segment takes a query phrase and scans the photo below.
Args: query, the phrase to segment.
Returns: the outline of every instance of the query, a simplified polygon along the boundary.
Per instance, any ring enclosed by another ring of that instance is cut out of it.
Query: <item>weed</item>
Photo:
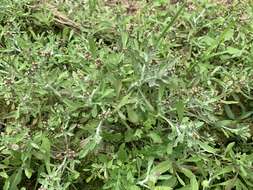
[[[253,188],[252,115],[253,104],[252,29],[252,15],[253,5],[249,2],[230,1],[226,3],[214,1],[167,1],[163,0],[145,1],[125,1],[118,3],[119,1],[82,0],[72,1],[0,0],[0,125],[0,186],[2,190],[33,189],[47,190],[88,189],[135,190],[146,189],[158,190],[177,189],[217,189],[232,189],[245,190]]]

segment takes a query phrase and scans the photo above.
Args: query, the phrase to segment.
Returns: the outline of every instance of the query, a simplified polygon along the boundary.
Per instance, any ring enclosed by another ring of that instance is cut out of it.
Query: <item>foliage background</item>
[[[96,189],[131,190],[150,189],[159,190],[178,189],[182,190],[213,189],[236,189],[240,190],[253,189],[252,117],[253,97],[252,63],[253,59],[253,25],[252,21],[253,7],[251,1],[215,1],[199,0],[183,2],[161,0],[147,1],[117,1],[83,0],[69,1],[0,0],[0,116],[1,120],[0,157],[0,187],[5,190],[28,189],[53,190],[68,189]]]

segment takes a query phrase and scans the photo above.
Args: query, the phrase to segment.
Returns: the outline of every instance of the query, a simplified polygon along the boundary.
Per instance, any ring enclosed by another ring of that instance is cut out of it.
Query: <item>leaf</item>
[[[175,175],[172,175],[170,178],[165,180],[165,181],[161,184],[172,188],[175,188],[176,187],[178,183],[177,178]]]
[[[248,118],[252,115],[253,115],[253,111],[247,111],[249,112],[242,113],[241,117],[240,115],[238,119],[241,120]]]
[[[232,190],[233,187],[235,187],[235,184],[237,180],[237,175],[235,175],[234,178],[226,181],[226,184],[224,184],[225,186],[225,188],[223,189],[228,190]]]
[[[231,109],[229,105],[225,105],[224,108],[227,115],[229,119],[235,119],[235,116]]]
[[[50,157],[51,143],[49,139],[45,136],[42,138],[41,150],[44,151],[45,155],[48,157]]]
[[[133,185],[129,187],[129,190],[142,190],[138,187],[139,186]]]
[[[190,179],[191,189],[192,190],[198,190],[199,189],[199,185],[195,175],[189,170],[185,168],[181,168],[181,171]]]
[[[100,102],[103,98],[109,97],[114,95],[115,90],[113,89],[106,89],[105,92],[104,90],[102,94],[99,98]]]
[[[229,127],[229,126],[234,124],[235,122],[232,120],[220,120],[218,121],[214,124],[218,127]]]
[[[127,110],[129,122],[130,121],[133,123],[138,123],[139,119],[138,115],[134,109],[130,106],[127,106]]]
[[[134,134],[134,137],[141,138],[143,133],[143,130],[139,129],[137,129]]]
[[[156,190],[172,190],[172,188],[171,187],[161,186],[157,186],[153,189]]]
[[[242,56],[240,55],[244,52],[243,51],[233,47],[228,47],[226,51],[228,54],[233,55],[233,57],[240,56]]]
[[[233,166],[227,166],[223,168],[221,168],[217,171],[216,172],[214,176],[212,178],[216,179],[217,178],[218,180],[219,176],[230,173],[231,172],[234,170]]]
[[[17,185],[21,182],[22,176],[22,170],[20,167],[10,178],[11,183],[10,186],[10,190],[15,190],[17,189]]]
[[[216,154],[218,151],[218,149],[216,149],[210,146],[206,143],[203,143],[200,141],[197,142],[201,148],[207,152],[214,154]]]
[[[28,179],[30,179],[32,175],[32,169],[28,168],[25,169],[25,174]]]
[[[173,144],[171,143],[170,142],[167,146],[167,154],[170,155],[173,153]]]
[[[184,108],[185,110],[184,105],[183,100],[182,102],[181,100],[177,102],[176,105],[175,105],[179,120],[179,122],[183,122],[182,121],[184,114]]]
[[[127,161],[128,157],[127,153],[125,149],[125,144],[124,143],[120,145],[118,153],[118,158],[122,161],[124,162]]]
[[[86,139],[86,142],[79,153],[79,158],[81,159],[87,156],[87,154],[95,149],[99,142],[98,140],[100,139],[96,139],[96,134],[93,136],[91,136]]]
[[[148,135],[153,141],[155,143],[160,143],[158,144],[162,143],[162,139],[161,138],[158,134],[154,132],[150,132]]]
[[[232,101],[223,100],[219,101],[224,104],[238,104],[240,102],[236,101]]]
[[[92,37],[89,37],[88,40],[89,46],[89,50],[94,58],[95,56],[96,58],[97,51],[97,47],[95,41]]]
[[[246,190],[250,189],[245,185],[249,185],[247,183],[248,181],[247,180],[245,181],[246,183],[242,182],[238,177],[235,184],[236,188],[237,189]],[[251,187],[253,187],[252,185]]]
[[[126,120],[126,116],[120,111],[118,111],[118,114],[121,119],[125,121]]]
[[[139,91],[140,93],[147,106],[147,109],[151,111],[152,113],[154,111],[154,107],[152,105],[146,97],[140,89]]]
[[[62,100],[67,106],[70,112],[73,112],[77,110],[78,109],[83,107],[83,103],[79,101],[72,101],[65,98],[65,99]]]
[[[10,188],[10,183],[9,179],[7,179],[4,184],[3,189],[4,190],[10,190],[10,189],[9,186]]]
[[[35,148],[36,149],[40,149],[40,147],[35,143],[31,142],[31,146]]]
[[[207,180],[203,180],[201,184],[202,184],[203,188],[208,188],[209,186],[209,181]]]
[[[121,89],[122,89],[122,81],[120,80],[116,80],[114,84],[115,86],[116,96],[119,97]]]
[[[74,180],[78,179],[80,175],[81,174],[77,171],[73,170],[72,172],[71,170],[71,179]]]
[[[227,30],[224,34],[224,42],[232,39],[234,34],[234,30],[232,29]]]
[[[122,40],[121,38],[122,42],[122,49],[126,49],[128,40],[128,33],[124,32],[123,32],[121,36]]]
[[[181,185],[186,186],[185,182],[184,182],[178,174],[176,171],[176,176],[178,180]]]
[[[203,36],[205,37],[201,38],[201,43],[203,41],[206,45],[210,46],[214,44],[215,42],[216,44],[216,39],[209,36]]]
[[[98,114],[97,105],[94,105],[91,111],[91,114],[94,119],[97,115]]]
[[[165,160],[167,161],[164,161],[160,163],[151,170],[151,174],[156,175],[160,175],[172,168],[172,162],[169,160]]]
[[[162,31],[162,32],[159,36],[156,43],[155,47],[158,47],[161,39],[165,36],[168,31],[172,26],[176,20],[178,18],[180,14],[183,10],[186,4],[185,2],[179,9],[175,15],[167,25]],[[167,18],[167,15],[166,16]]]
[[[7,173],[4,171],[2,172],[0,172],[0,176],[7,179],[9,177]]]
[[[119,110],[124,106],[128,104],[135,103],[136,101],[136,99],[134,98],[129,98],[131,97],[131,93],[128,94],[122,98],[118,105],[117,104],[116,110]]]
[[[230,143],[228,144],[224,153],[224,155],[226,155],[231,152],[233,147],[235,144],[235,142]]]

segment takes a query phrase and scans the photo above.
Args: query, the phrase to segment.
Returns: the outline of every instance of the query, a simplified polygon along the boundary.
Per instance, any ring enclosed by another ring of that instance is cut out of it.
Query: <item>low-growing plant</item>
[[[225,189],[249,190],[253,188],[253,162],[252,141],[253,123],[252,114],[253,105],[252,28],[253,4],[249,1],[170,1],[159,0],[149,1],[116,1],[84,0],[69,1],[1,0],[0,5],[0,144],[0,188],[4,190],[31,189],[47,190],[88,189],[137,190],[145,189],[160,190],[178,189],[185,190],[212,189],[216,190]]]

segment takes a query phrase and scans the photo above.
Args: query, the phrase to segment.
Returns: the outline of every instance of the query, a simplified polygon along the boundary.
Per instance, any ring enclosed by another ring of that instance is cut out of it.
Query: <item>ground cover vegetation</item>
[[[123,190],[139,190],[143,189],[160,190],[178,189],[183,190],[233,190],[253,190],[253,154],[252,150],[253,116],[253,4],[249,1],[210,1],[205,0],[179,1],[155,0],[151,1],[83,0],[0,0],[0,184],[0,189],[7,190],[67,190],[100,189]]]

